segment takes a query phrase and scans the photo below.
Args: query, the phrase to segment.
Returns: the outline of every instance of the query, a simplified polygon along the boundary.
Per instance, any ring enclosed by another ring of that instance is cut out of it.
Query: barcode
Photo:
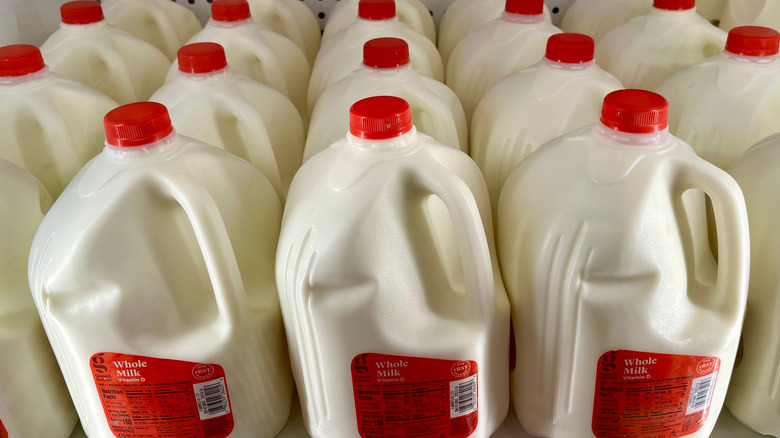
[[[709,407],[711,403],[716,381],[717,373],[718,372],[693,380],[690,397],[688,403],[686,414],[687,415],[701,411]]]
[[[224,377],[212,381],[193,385],[201,421],[221,416],[230,413],[230,409],[225,382]]]
[[[451,418],[463,416],[477,411],[477,374],[468,378],[450,383],[450,398]]]

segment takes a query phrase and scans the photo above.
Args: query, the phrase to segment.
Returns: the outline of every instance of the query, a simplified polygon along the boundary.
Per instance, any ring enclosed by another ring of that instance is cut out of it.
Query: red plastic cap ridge
[[[375,68],[394,68],[406,65],[410,62],[409,48],[407,42],[402,39],[386,37],[373,39],[365,43],[363,49],[363,63],[367,66]]]
[[[589,36],[576,33],[559,33],[548,38],[545,58],[556,62],[573,64],[589,62],[594,59],[594,52],[595,44],[593,39]]]
[[[0,47],[0,77],[14,77],[23,76],[43,70],[46,67],[40,51],[36,46],[24,44],[17,44]]]
[[[212,19],[221,22],[231,22],[242,21],[251,18],[251,13],[249,4],[247,0],[217,0],[211,5]]]
[[[358,17],[363,19],[372,20],[385,20],[394,18],[396,15],[396,6],[394,0],[359,0]]]
[[[135,147],[148,145],[164,138],[172,133],[173,129],[167,109],[164,105],[156,102],[138,102],[121,106],[109,112],[104,118],[104,125],[108,144],[119,147]]]
[[[780,33],[773,29],[767,27],[755,26],[742,26],[734,28],[729,32],[727,42],[725,48],[726,51],[737,55],[762,57],[765,56],[772,56],[778,54],[780,47]]]
[[[666,129],[668,125],[668,101],[659,94],[650,91],[637,89],[622,89],[610,93],[604,98],[601,117],[601,123],[610,129],[626,133],[643,134],[654,133]]]
[[[102,21],[104,17],[101,5],[97,1],[83,0],[81,1],[74,1],[65,3],[60,7],[60,11],[62,23],[73,25],[83,25],[95,23]]]
[[[357,101],[350,109],[350,133],[359,138],[376,140],[391,139],[409,132],[412,128],[412,119],[409,104],[403,99],[392,96],[374,96]]]
[[[219,44],[211,42],[202,42],[187,45],[178,50],[177,55],[178,65],[179,71],[192,74],[200,74],[212,72],[224,69],[227,65],[226,55],[223,47]]]
[[[505,7],[505,12],[523,15],[540,15],[544,13],[544,4],[543,0],[506,0]]]
[[[654,0],[653,6],[658,9],[667,10],[687,10],[695,8],[695,0]]]

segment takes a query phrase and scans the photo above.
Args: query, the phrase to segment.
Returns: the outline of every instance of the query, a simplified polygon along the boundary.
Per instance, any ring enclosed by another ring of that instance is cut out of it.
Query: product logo
[[[104,353],[99,353],[91,358],[92,366],[95,372],[102,374],[106,373],[108,371],[108,367],[105,365]]]
[[[353,362],[353,367],[356,373],[361,374],[368,374],[368,368],[366,365],[368,362],[366,358],[366,354],[362,354],[357,356],[356,356]]]
[[[612,372],[616,371],[616,362],[617,358],[615,353],[615,351],[603,354],[601,361],[601,368],[602,372]]]
[[[452,365],[451,370],[451,374],[455,377],[466,377],[470,373],[471,369],[471,364],[466,361],[462,361],[456,363]]]
[[[700,361],[697,366],[697,373],[702,374],[702,375],[711,373],[714,369],[717,363],[716,359],[712,358],[705,358]]]
[[[207,380],[215,374],[215,370],[213,366],[208,364],[199,364],[192,368],[192,374],[195,379],[200,380]]]

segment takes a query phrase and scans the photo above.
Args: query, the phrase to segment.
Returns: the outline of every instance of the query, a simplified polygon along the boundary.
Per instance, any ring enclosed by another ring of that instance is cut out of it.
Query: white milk
[[[593,60],[593,40],[584,34],[555,34],[548,40],[546,54],[542,61],[501,81],[486,94],[477,107],[471,125],[470,140],[470,153],[485,177],[490,195],[494,219],[501,189],[505,181],[521,161],[543,144],[552,139],[598,121],[604,97],[609,93],[623,87],[615,78],[598,67]]]
[[[272,31],[253,20],[246,0],[217,0],[212,5],[212,17],[201,32],[195,35],[188,43],[207,42],[214,42],[223,46],[227,56],[228,65],[237,72],[275,89],[290,99],[304,119],[308,116],[306,100],[310,69],[304,53],[289,39]],[[168,82],[178,75],[178,66],[175,60],[168,74]]]
[[[700,157],[726,170],[746,151],[759,140],[780,131],[780,57],[778,53],[780,34],[772,29],[756,27],[742,27],[731,30],[726,48],[721,54],[707,59],[683,70],[668,79],[656,90],[668,99],[670,106],[669,119],[670,131],[691,145]]]
[[[7,437],[36,438],[41,437],[68,438],[78,421],[60,371],[31,298],[27,278],[27,262],[32,241],[38,226],[51,205],[51,199],[35,177],[10,162],[0,159],[0,222],[4,225],[0,230],[0,299],[2,303],[0,310],[0,375],[4,376],[0,389],[0,436]]]
[[[405,24],[417,32],[426,36],[432,43],[436,44],[436,31],[435,24],[428,8],[419,0],[396,0],[396,10],[399,21]],[[330,12],[325,27],[323,35],[323,41],[342,29],[348,26],[352,23],[357,20],[359,5],[359,0],[339,0]]]
[[[468,133],[465,115],[457,96],[445,85],[418,72],[410,64],[408,46],[405,41],[395,38],[381,38],[368,41],[364,47],[364,62],[357,70],[327,89],[315,106],[311,120],[304,155],[304,161],[322,151],[338,140],[345,137],[349,129],[349,108],[357,101],[370,96],[389,95],[403,98],[410,105],[413,122],[420,132],[430,136],[441,143],[468,153]]]
[[[309,64],[313,64],[320,46],[321,37],[320,26],[311,9],[299,0],[249,0],[252,16],[255,20],[273,31],[286,37],[295,43],[304,53]]]
[[[718,54],[724,47],[727,34],[720,30],[696,13],[693,0],[655,0],[653,8],[646,14],[634,18],[609,32],[597,42],[595,55],[599,65],[614,75],[628,88],[654,89],[672,74],[705,58]]]
[[[402,99],[384,96],[364,99],[351,108],[351,134],[304,164],[291,185],[277,257],[277,278],[292,361],[307,430],[312,437],[408,436],[409,427],[417,427],[415,436],[489,438],[502,422],[508,407],[508,369],[509,309],[495,257],[488,194],[478,168],[466,154],[438,143],[413,129],[408,107]],[[420,392],[415,397],[421,406],[413,407],[411,398],[391,396],[395,390]],[[431,417],[393,426],[392,418],[411,415]],[[384,409],[374,404],[387,396],[396,407]],[[384,375],[384,382],[372,379]],[[461,433],[450,434],[451,427]]]
[[[146,100],[163,84],[170,62],[164,53],[152,45],[110,25],[104,20],[100,4],[92,1],[75,1],[64,4],[61,8],[62,23],[59,28],[40,48],[48,66],[55,72],[94,88],[110,97],[121,104]]]
[[[537,62],[544,56],[546,44],[549,36],[562,32],[546,20],[542,12],[543,0],[507,0],[504,14],[464,38],[453,51],[447,65],[446,82],[458,96],[463,106],[469,121],[480,99],[496,84],[507,77]]]
[[[50,195],[55,199],[86,162],[90,160],[102,150],[105,138],[102,123],[103,116],[117,105],[113,100],[93,89],[50,72],[45,65],[38,49],[28,44],[0,47],[0,139],[0,157],[28,170],[41,181]]]
[[[775,1],[759,0],[723,0],[725,4],[720,19],[720,28],[727,31],[735,27],[740,26],[751,25],[764,26],[776,29],[780,28],[780,3]]]
[[[576,0],[568,9],[559,27],[566,32],[579,33],[591,36],[596,41],[600,40],[608,32],[635,17],[647,13],[652,8],[653,0]]]
[[[740,421],[754,430],[766,435],[780,436],[780,395],[778,391],[778,377],[780,373],[780,322],[777,317],[780,301],[777,271],[779,251],[777,217],[778,205],[776,193],[780,168],[780,137],[775,135],[757,144],[747,152],[729,169],[729,173],[736,179],[744,193],[750,223],[751,261],[750,286],[742,338],[742,348],[735,369],[727,400],[727,407]]]
[[[248,163],[214,147],[175,134],[162,104],[145,102],[118,108],[106,116],[108,143],[105,151],[88,164],[60,197],[42,223],[31,250],[29,277],[33,296],[73,398],[85,433],[91,438],[164,436],[165,429],[192,436],[272,438],[283,428],[290,408],[292,387],[273,268],[282,210],[276,193],[266,178]],[[127,422],[131,405],[134,412],[132,424]]]
[[[305,137],[304,125],[295,107],[284,95],[273,89],[234,72],[227,65],[224,49],[216,43],[195,43],[184,47],[178,53],[179,74],[171,81],[160,89],[150,100],[162,103],[168,108],[171,118],[179,133],[226,150],[250,162],[269,179],[283,203],[290,183],[301,162]]]
[[[411,64],[419,71],[439,81],[444,80],[444,69],[439,55],[434,44],[424,36],[414,31],[399,21],[395,12],[395,2],[391,0],[360,0],[360,14],[357,21],[338,32],[324,42],[313,67],[308,94],[308,108],[313,108],[319,98],[326,89],[361,66],[363,45],[369,40],[382,37],[393,37],[405,40],[409,46]]]
[[[498,251],[513,311],[518,366],[513,375],[513,406],[526,431],[535,437],[574,438],[648,436],[646,430],[653,430],[653,436],[709,437],[723,405],[737,351],[747,295],[749,246],[745,203],[738,185],[723,171],[696,156],[686,143],[672,136],[666,128],[666,101],[659,95],[642,90],[619,90],[606,96],[601,122],[547,143],[521,163],[503,187],[498,209]],[[683,202],[704,191],[713,201],[720,248],[719,264],[715,266],[707,241],[704,202]]]
[[[103,0],[101,4],[108,23],[150,43],[167,55],[170,60],[176,59],[177,50],[183,45],[194,35],[201,30],[202,26],[195,15],[190,9],[169,0]]]

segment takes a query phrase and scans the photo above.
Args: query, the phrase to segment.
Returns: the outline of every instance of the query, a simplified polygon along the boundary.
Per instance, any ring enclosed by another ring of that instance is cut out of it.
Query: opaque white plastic
[[[699,14],[711,22],[717,24],[720,20],[723,14],[723,11],[727,0],[696,0],[696,9]]]
[[[724,30],[727,31],[739,26],[752,25],[768,27],[772,28],[776,30],[780,29],[780,3],[770,0],[723,0],[725,3],[720,20],[719,27]]]
[[[358,438],[350,365],[356,354],[368,352],[458,360],[478,361],[479,415],[477,430],[469,437],[488,438],[502,423],[508,406],[508,362],[509,308],[495,259],[488,196],[480,172],[469,156],[413,131],[395,139],[379,141],[361,141],[352,136],[342,140],[305,163],[292,183],[285,213],[277,258],[277,276],[290,352],[307,430],[312,437]]]
[[[696,156],[689,146],[666,131],[647,135],[618,133],[596,124],[551,141],[523,161],[504,185],[498,207],[498,246],[502,270],[512,304],[518,363],[513,376],[513,405],[524,428],[533,436],[555,438],[593,438],[592,421],[597,363],[602,354],[618,349],[667,354],[716,356],[722,360],[708,416],[703,428],[687,437],[708,438],[721,411],[737,351],[747,295],[749,244],[744,200],[736,183],[723,171]],[[690,189],[705,192],[713,201],[719,241],[719,264],[714,267],[704,228],[704,202],[683,204],[683,194]]]
[[[635,18],[609,32],[596,43],[595,56],[598,64],[618,78],[625,87],[651,90],[658,86],[670,75],[705,58],[716,55],[722,51],[726,42],[727,34],[696,13],[695,9],[674,11],[662,10],[653,7],[648,13]]]
[[[30,44],[38,46],[44,42],[57,28],[60,22],[60,14],[58,7],[65,0],[5,0],[0,3],[0,46],[16,44]]]
[[[282,210],[277,194],[265,177],[248,163],[214,147],[172,134],[154,146],[120,149],[109,146],[78,175],[48,213],[36,235],[30,257],[30,283],[34,299],[76,405],[85,433],[91,438],[112,438],[89,366],[91,356],[98,352],[114,352],[221,365],[225,370],[235,427],[230,437],[273,437],[283,428],[290,409],[292,386],[273,271],[273,266]]]
[[[619,81],[596,65],[594,61],[581,64],[570,64],[555,62],[544,57],[540,62],[505,79],[492,88],[479,103],[473,117],[470,135],[470,154],[480,168],[486,180],[495,217],[500,191],[505,181],[521,161],[543,144],[552,139],[598,121],[603,100],[607,94],[622,87]]]
[[[0,222],[3,226],[0,230],[0,297],[2,304],[0,311],[0,369],[3,379],[0,389],[0,420],[10,437],[33,438],[41,437],[68,438],[77,422],[77,417],[58,366],[50,347],[30,294],[27,278],[27,262],[31,244],[37,228],[51,204],[50,197],[34,176],[7,161],[0,159]]]
[[[426,36],[432,43],[436,44],[436,30],[434,21],[427,7],[419,0],[396,0],[396,10],[399,20],[413,30]],[[330,12],[324,30],[323,37],[323,41],[339,31],[357,20],[359,5],[359,0],[339,0]]]
[[[249,0],[250,9],[254,19],[271,30],[292,40],[304,53],[310,66],[313,64],[320,46],[321,38],[319,23],[310,9],[299,0]]]
[[[100,22],[84,25],[70,25],[62,23],[59,28],[41,47],[41,51],[48,66],[55,72],[94,88],[110,97],[120,104],[124,104],[147,100],[164,82],[170,61],[165,54],[152,45],[108,24],[104,19]]]
[[[581,33],[591,36],[596,41],[600,40],[608,32],[635,17],[647,13],[653,5],[653,0],[576,0],[569,8],[561,23],[560,27],[564,32]]]

